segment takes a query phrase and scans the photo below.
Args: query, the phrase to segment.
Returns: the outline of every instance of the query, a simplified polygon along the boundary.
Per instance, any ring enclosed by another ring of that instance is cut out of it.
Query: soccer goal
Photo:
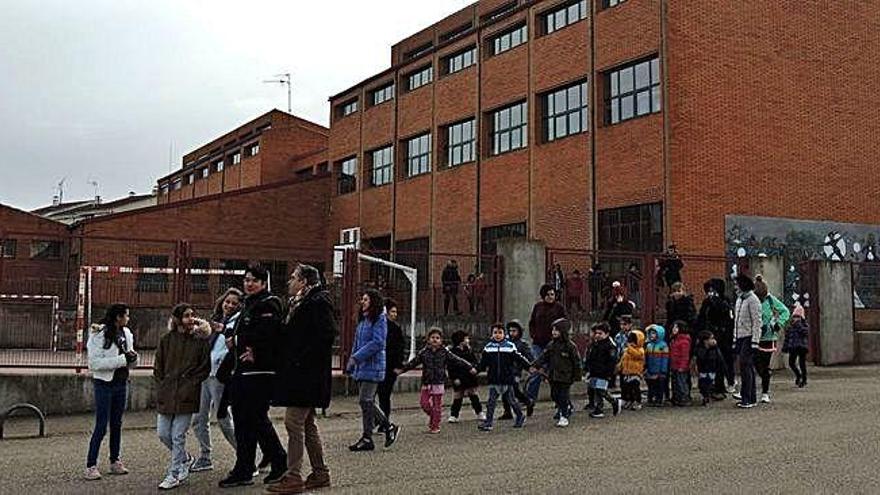
[[[409,332],[410,336],[410,349],[409,360],[414,359],[416,350],[415,341],[416,315],[417,311],[418,270],[416,268],[403,265],[376,257],[368,255],[358,252],[358,260],[370,262],[385,266],[393,269],[400,270],[405,275],[411,286],[410,326]]]
[[[0,348],[23,349],[57,350],[58,346],[60,320],[59,319],[59,297],[55,295],[25,294],[0,294]]]

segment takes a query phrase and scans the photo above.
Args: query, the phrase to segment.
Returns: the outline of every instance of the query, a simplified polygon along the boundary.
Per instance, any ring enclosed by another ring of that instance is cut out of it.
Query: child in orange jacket
[[[641,380],[645,367],[645,355],[643,334],[640,332],[631,332],[627,337],[627,343],[624,349],[623,354],[618,364],[617,370],[621,377],[621,397],[624,402],[623,409],[636,410],[641,410]]]

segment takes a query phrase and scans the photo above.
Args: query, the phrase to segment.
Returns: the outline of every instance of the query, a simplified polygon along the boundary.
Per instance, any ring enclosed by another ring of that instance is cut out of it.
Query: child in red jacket
[[[691,347],[691,337],[688,332],[688,325],[683,321],[676,321],[673,326],[672,331],[672,337],[670,343],[670,368],[673,391],[672,403],[676,406],[687,406],[691,401],[691,376],[690,369]]]

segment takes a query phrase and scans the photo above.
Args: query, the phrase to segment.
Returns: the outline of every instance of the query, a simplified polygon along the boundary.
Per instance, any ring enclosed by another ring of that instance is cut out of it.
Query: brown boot
[[[299,494],[305,492],[306,486],[301,477],[297,476],[296,477],[286,474],[278,483],[266,486],[265,493],[276,494]]]
[[[305,488],[308,490],[314,490],[327,487],[330,487],[330,477],[329,472],[312,472],[307,478],[305,482]]]

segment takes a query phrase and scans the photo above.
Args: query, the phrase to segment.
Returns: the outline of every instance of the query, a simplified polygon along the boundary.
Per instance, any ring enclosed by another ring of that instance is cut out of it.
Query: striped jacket
[[[516,345],[506,338],[505,340],[499,342],[491,339],[486,345],[482,353],[480,362],[477,369],[481,372],[488,369],[488,383],[491,385],[513,385],[519,373],[521,368],[528,368],[531,364],[528,359],[518,351]]]

